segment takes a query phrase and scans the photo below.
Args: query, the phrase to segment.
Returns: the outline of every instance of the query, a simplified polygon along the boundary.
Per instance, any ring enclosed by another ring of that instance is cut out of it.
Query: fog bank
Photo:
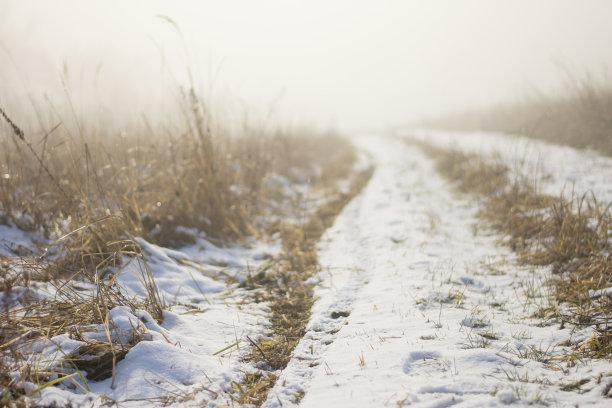
[[[581,76],[586,70],[599,75],[612,67],[612,23],[612,2],[603,0],[584,2],[563,0],[463,1],[188,1],[27,1],[1,0],[0,5],[0,104],[14,110],[32,111],[27,96],[60,106],[70,96],[77,113],[121,120],[141,115],[164,116],[176,102],[178,85],[192,82],[210,100],[211,111],[227,121],[241,121],[246,117],[285,123],[303,123],[353,130],[401,124],[440,113],[484,105],[516,97],[533,88],[551,93],[565,88],[567,70]]]

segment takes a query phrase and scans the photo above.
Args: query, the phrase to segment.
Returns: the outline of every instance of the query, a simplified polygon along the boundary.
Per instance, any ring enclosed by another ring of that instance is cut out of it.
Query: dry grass
[[[566,144],[581,148],[590,147],[606,155],[612,155],[612,86],[608,83],[599,83],[589,76],[581,80],[573,78],[564,96],[552,97],[535,95],[519,103],[495,106],[481,110],[464,112],[435,119],[428,121],[425,126],[457,130],[477,130],[501,132],[524,135],[553,142]]]
[[[39,390],[55,382],[58,378],[65,377],[64,385],[80,388],[87,387],[87,380],[99,381],[114,376],[115,364],[123,359],[131,347],[141,340],[140,331],[135,331],[128,342],[119,341],[110,312],[116,306],[128,306],[132,312],[143,309],[160,322],[165,305],[158,292],[145,260],[140,253],[125,254],[133,259],[122,268],[133,268],[140,273],[140,278],[148,292],[148,297],[141,299],[130,299],[124,296],[113,277],[103,279],[82,269],[81,273],[89,278],[74,276],[68,279],[50,281],[56,291],[53,298],[43,299],[28,296],[27,288],[34,282],[20,283],[3,291],[4,301],[0,306],[0,360],[6,373],[19,372],[19,377],[3,377],[0,385],[2,403],[29,404],[25,397],[37,394],[25,388],[24,382],[39,384]],[[84,343],[71,354],[50,364],[37,350],[42,346],[53,345],[53,337],[67,333],[71,339]],[[34,268],[49,269],[42,264],[34,265],[33,260],[13,259],[3,259],[8,270],[14,269],[25,276]],[[107,334],[108,341],[95,341],[87,339],[82,333],[95,331],[101,326]],[[95,283],[95,289],[91,291],[82,291],[77,283],[85,280]],[[15,291],[16,297],[11,302],[11,296]]]
[[[598,334],[576,350],[576,355],[604,358],[612,358],[612,298],[607,294],[595,295],[596,291],[612,287],[612,254],[611,250],[612,212],[610,205],[601,204],[593,195],[552,197],[540,193],[537,188],[538,181],[512,177],[510,170],[498,160],[484,158],[455,151],[442,149],[418,142],[411,141],[419,144],[430,157],[434,158],[438,171],[456,184],[462,192],[478,194],[482,201],[481,215],[484,222],[490,227],[504,234],[506,243],[519,253],[524,262],[536,265],[551,265],[552,276],[548,284],[553,288],[557,302],[567,304],[571,312],[562,318],[562,327],[565,323],[594,327]]]
[[[270,235],[282,229],[278,220],[296,211],[295,203],[287,202],[283,187],[269,181],[279,179],[288,183],[330,187],[350,172],[355,154],[346,141],[333,134],[316,135],[304,130],[263,135],[255,132],[238,137],[212,134],[204,105],[194,92],[184,93],[184,122],[157,132],[146,126],[136,135],[114,135],[82,125],[76,137],[62,126],[28,134],[2,109],[0,121],[0,222],[39,237],[40,248],[8,248],[0,254],[0,291],[6,295],[0,307],[0,359],[2,366],[0,403],[26,404],[31,391],[23,389],[23,380],[44,386],[65,375],[64,384],[71,382],[77,387],[86,385],[86,378],[76,382],[74,377],[81,369],[91,381],[113,376],[115,364],[141,339],[136,334],[126,343],[117,342],[110,334],[108,341],[94,342],[85,339],[80,333],[96,324],[112,333],[110,310],[118,306],[128,306],[132,311],[145,310],[161,322],[164,305],[135,235],[163,246],[180,246],[194,241],[196,234],[205,234],[206,238],[219,244],[238,241],[249,236]],[[29,351],[32,344],[46,342],[61,333],[86,343],[63,363],[50,369],[39,369],[38,355]],[[118,271],[129,267],[138,274],[148,294],[145,299],[129,299],[124,296],[114,279]],[[27,289],[35,282],[48,282],[57,288],[56,298],[44,300],[29,296]],[[93,291],[79,291],[79,281],[95,286]],[[21,372],[20,380],[3,374],[12,371]],[[9,300],[13,294],[19,299],[20,305]]]
[[[266,175],[272,172],[282,174],[300,165],[286,165],[301,152],[307,152],[313,146],[305,139],[280,134],[273,137],[240,139],[222,138],[208,140],[204,135],[187,133],[179,136],[166,135],[162,137],[150,136],[148,142],[120,137],[96,137],[77,148],[68,135],[57,134],[59,146],[47,149],[43,146],[39,154],[49,172],[44,171],[28,149],[24,149],[16,138],[5,135],[2,145],[2,173],[0,198],[4,222],[9,222],[26,231],[40,230],[47,236],[55,236],[87,226],[88,233],[68,236],[63,242],[68,248],[81,247],[88,253],[110,253],[114,250],[101,243],[104,239],[88,239],[97,236],[122,236],[122,229],[160,245],[178,246],[194,239],[176,228],[183,225],[205,232],[209,237],[223,240],[236,239],[254,233],[252,221]]]

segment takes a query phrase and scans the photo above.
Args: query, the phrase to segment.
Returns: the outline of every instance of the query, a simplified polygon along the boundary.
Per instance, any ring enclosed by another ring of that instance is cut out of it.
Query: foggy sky
[[[587,71],[599,75],[612,69],[612,1],[522,0],[500,1],[354,1],[280,1],[36,1],[0,0],[0,104],[25,102],[19,107],[27,111],[26,94],[40,99],[45,95],[59,105],[69,92],[78,112],[105,112],[112,116],[162,113],[173,101],[167,92],[178,83],[186,84],[188,66],[200,91],[210,97],[212,111],[231,120],[246,116],[271,118],[282,123],[313,123],[321,127],[331,125],[347,131],[408,123],[430,115],[512,99],[535,88],[547,93],[562,89],[567,80],[566,70],[580,77]],[[158,15],[170,17],[180,28],[183,38],[170,23]]]

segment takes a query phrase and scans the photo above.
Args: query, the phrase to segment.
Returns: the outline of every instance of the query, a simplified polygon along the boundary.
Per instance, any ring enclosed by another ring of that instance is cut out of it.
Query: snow
[[[484,407],[542,405],[562,406],[608,406],[601,394],[611,380],[612,365],[605,361],[579,361],[572,367],[557,358],[566,350],[566,341],[585,341],[595,333],[590,329],[561,328],[555,322],[529,317],[549,303],[548,291],[543,285],[548,269],[519,266],[515,254],[497,243],[500,237],[476,227],[476,203],[461,197],[434,170],[432,162],[417,148],[398,138],[363,136],[354,140],[361,150],[359,163],[374,162],[377,168],[367,188],[347,205],[321,240],[318,248],[321,271],[314,279],[316,300],[306,332],[265,402],[264,407],[326,407],[412,406],[419,407]],[[76,376],[62,381],[62,386],[44,388],[39,403],[48,405],[101,406],[113,400],[123,407],[168,406],[232,406],[229,390],[257,367],[242,361],[250,346],[246,338],[264,339],[269,328],[269,308],[265,302],[253,303],[239,283],[267,259],[280,253],[280,244],[252,240],[246,245],[219,247],[201,235],[194,244],[175,251],[138,239],[160,292],[169,306],[160,325],[147,312],[121,307],[110,310],[110,332],[119,342],[128,343],[137,335],[141,339],[117,365],[115,378],[85,384]],[[496,153],[512,168],[528,174],[537,171],[548,175],[542,188],[555,195],[572,189],[581,193],[591,190],[602,200],[612,199],[612,160],[592,153],[509,136],[416,131],[409,135],[442,146],[455,146],[469,152]],[[44,344],[35,345],[49,361],[71,354],[83,343],[63,334]],[[146,296],[135,265],[122,271],[117,280],[129,297]],[[0,225],[0,239],[29,246],[32,238],[12,227]],[[107,328],[103,324],[83,331],[84,338],[105,341]],[[49,296],[53,288],[17,288],[37,296]],[[580,392],[563,392],[560,387],[587,379]],[[610,288],[590,295],[610,296]]]
[[[405,145],[401,140],[361,138],[358,145],[373,154],[378,167],[368,188],[347,207],[321,240],[319,260],[323,268],[316,292],[317,298],[307,332],[268,398],[265,407],[291,407],[301,397],[300,407],[411,406],[421,407],[526,405],[543,402],[564,406],[605,406],[600,394],[607,383],[596,384],[599,374],[607,375],[612,367],[606,362],[589,362],[570,368],[554,361],[563,347],[558,344],[568,339],[588,339],[592,334],[591,330],[574,331],[553,326],[539,327],[539,321],[527,317],[546,301],[546,292],[538,289],[547,271],[518,267],[513,254],[495,243],[497,237],[486,234],[474,234],[476,208],[473,204],[459,199],[435,172],[431,162],[416,148]],[[584,394],[559,391],[560,385],[589,377]],[[526,357],[540,352],[542,363]],[[340,311],[349,316],[333,318]]]
[[[588,295],[592,298],[598,298],[603,296],[612,297],[612,287],[608,287],[600,290],[590,290]]]
[[[43,245],[47,242],[35,234],[26,232],[19,229],[12,225],[4,225],[0,223],[0,258],[32,253],[32,248],[38,245]]]
[[[141,339],[117,365],[114,383],[112,378],[85,385],[77,376],[63,381],[64,387],[48,387],[43,390],[40,403],[49,405],[100,406],[106,401],[114,401],[125,407],[146,407],[170,403],[178,406],[193,405],[223,406],[231,403],[228,392],[233,382],[240,382],[248,370],[255,371],[254,367],[241,360],[249,350],[247,336],[257,339],[265,335],[268,327],[267,314],[269,310],[265,303],[247,304],[249,293],[233,282],[245,281],[248,270],[255,269],[267,259],[280,251],[278,243],[253,242],[249,245],[218,247],[200,237],[194,244],[179,251],[160,247],[138,238],[137,242],[142,248],[161,295],[169,306],[160,325],[144,310],[133,311],[124,306],[111,309],[109,334],[117,344],[128,344],[136,336]],[[45,344],[33,345],[42,351],[44,360],[49,364],[67,356],[85,343],[73,340],[67,334],[55,337]],[[146,295],[136,270],[128,268],[116,278],[129,297]],[[82,334],[88,340],[108,341],[104,325],[99,325]],[[88,385],[91,392],[83,391]]]

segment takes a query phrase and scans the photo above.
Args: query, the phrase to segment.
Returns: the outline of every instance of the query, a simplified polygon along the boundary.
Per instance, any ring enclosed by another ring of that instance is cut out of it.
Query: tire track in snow
[[[367,280],[367,270],[352,266],[344,268],[335,265],[334,269],[323,267],[323,271],[310,282],[319,284],[315,290],[315,295],[318,299],[313,306],[311,318],[306,333],[294,351],[292,359],[280,376],[275,385],[268,395],[268,400],[262,407],[271,407],[286,406],[299,401],[305,390],[304,384],[308,381],[317,367],[326,364],[321,358],[323,352],[334,340],[336,335],[347,321],[347,313],[350,317],[355,296]],[[323,246],[329,240],[329,236],[337,234],[341,230],[350,230],[351,234],[341,236],[340,240],[348,236],[352,238],[341,245],[348,250],[354,252],[355,242],[362,232],[357,224],[351,221],[359,216],[363,199],[361,195],[351,202],[337,219],[333,227],[327,231],[321,241]],[[358,256],[354,253],[345,253],[346,256]],[[365,252],[360,256],[367,257]]]
[[[376,267],[372,249],[379,245],[372,235],[369,223],[384,223],[397,226],[399,222],[394,213],[385,211],[389,204],[390,195],[398,175],[396,166],[388,166],[393,148],[385,144],[386,149],[377,152],[374,158],[376,169],[368,185],[356,198],[352,200],[337,218],[333,226],[323,236],[319,245],[319,261],[323,270],[312,282],[318,285],[315,291],[317,299],[312,309],[312,316],[307,328],[307,332],[295,350],[291,361],[281,375],[263,407],[274,407],[290,405],[300,400],[306,389],[305,385],[317,369],[332,370],[322,357],[326,349],[335,341],[340,330],[348,324],[348,319],[360,292],[369,281]],[[375,220],[368,219],[373,212],[382,215],[381,219]],[[334,247],[330,252],[325,250],[329,247]],[[400,141],[394,141],[395,148]],[[393,238],[400,242],[402,238]]]

